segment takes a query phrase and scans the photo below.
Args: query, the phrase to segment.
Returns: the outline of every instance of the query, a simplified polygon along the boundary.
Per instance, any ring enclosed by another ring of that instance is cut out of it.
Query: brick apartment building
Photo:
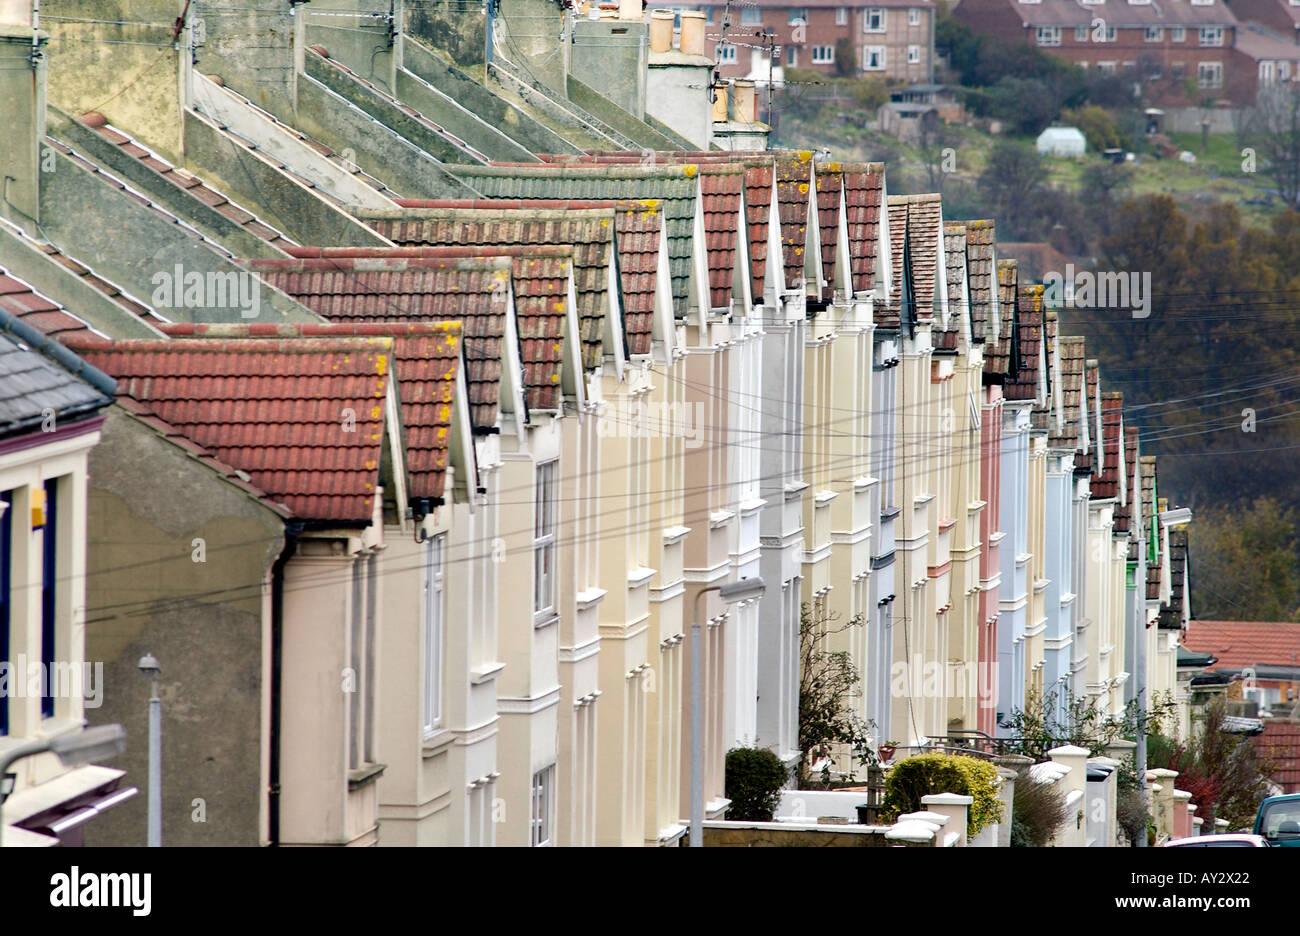
[[[930,0],[872,0],[871,4],[847,5],[840,0],[800,0],[798,7],[785,0],[732,0],[730,29],[720,58],[723,78],[746,77],[766,78],[768,66],[767,53],[753,34],[765,30],[776,34],[775,42],[782,47],[781,66],[815,69],[826,74],[870,74],[901,83],[933,82],[935,4]],[[721,32],[726,0],[712,0],[683,9],[700,9],[706,14],[707,54],[713,55]],[[851,62],[843,61],[846,43],[852,44]]]
[[[1008,40],[1022,39],[1078,65],[1128,75],[1140,82],[1148,103],[1165,106],[1190,104],[1183,87],[1190,77],[1203,94],[1245,105],[1253,98],[1254,83],[1243,79],[1242,70],[1254,70],[1258,59],[1248,54],[1233,54],[1241,24],[1223,0],[960,0],[952,15],[976,31]],[[1266,58],[1277,50],[1265,51]]]

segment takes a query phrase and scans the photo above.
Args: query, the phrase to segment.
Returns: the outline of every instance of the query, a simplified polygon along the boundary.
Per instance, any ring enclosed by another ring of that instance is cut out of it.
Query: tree
[[[1084,134],[1088,147],[1098,153],[1106,149],[1126,147],[1128,142],[1112,114],[1104,108],[1094,105],[1088,105],[1083,107],[1064,111],[1061,116],[1063,122],[1076,127]]]
[[[1300,198],[1300,89],[1291,83],[1279,83],[1266,86],[1260,90],[1254,106],[1244,114],[1238,139],[1242,146],[1254,149],[1259,168],[1272,179],[1282,200],[1288,205],[1295,206]]]
[[[835,72],[837,76],[849,78],[855,74],[857,65],[857,56],[856,47],[851,37],[843,36],[836,40],[835,47]]]
[[[1087,164],[1082,174],[1079,195],[1083,202],[1091,207],[1103,235],[1110,235],[1114,229],[1111,221],[1114,209],[1120,197],[1132,184],[1135,171],[1129,163],[1113,163],[1107,159]]]
[[[946,174],[945,162],[960,140],[947,123],[936,118],[928,121],[923,120],[917,141],[922,163],[926,169],[929,186],[927,192],[942,193]]]
[[[1036,199],[1044,187],[1047,171],[1038,155],[1022,143],[1004,139],[995,145],[979,178],[979,183],[998,222],[998,238],[1009,240],[1031,240],[1037,208]]]
[[[849,753],[849,774],[851,779],[854,763],[869,765],[876,762],[868,733],[874,726],[860,719],[854,712],[855,702],[861,698],[860,677],[848,651],[830,649],[831,637],[848,632],[852,628],[865,626],[862,616],[855,616],[843,625],[835,626],[839,616],[826,612],[824,603],[802,604],[799,631],[800,669],[798,739],[801,753],[800,777],[801,785],[811,782],[807,772],[816,759],[831,757],[834,746],[847,746]],[[823,769],[823,782],[829,780],[829,767]]]
[[[1216,505],[1199,513],[1189,529],[1192,605],[1198,618],[1267,621],[1300,621],[1300,572],[1296,564],[1296,512],[1280,508],[1276,500],[1259,496],[1245,513]]]

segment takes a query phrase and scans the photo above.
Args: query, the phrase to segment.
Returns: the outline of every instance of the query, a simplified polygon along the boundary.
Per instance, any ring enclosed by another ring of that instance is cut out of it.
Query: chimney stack
[[[45,47],[49,36],[37,30],[31,0],[0,0],[0,127],[4,128],[7,143],[0,147],[0,181],[3,185],[3,197],[0,201],[0,214],[28,229],[27,221],[39,221],[39,178],[45,129],[46,99]]]

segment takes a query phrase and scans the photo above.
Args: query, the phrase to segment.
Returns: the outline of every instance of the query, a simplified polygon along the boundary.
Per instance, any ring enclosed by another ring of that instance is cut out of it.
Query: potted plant
[[[892,759],[896,751],[897,745],[896,741],[891,740],[878,745],[877,750],[879,758],[882,763],[886,762]]]

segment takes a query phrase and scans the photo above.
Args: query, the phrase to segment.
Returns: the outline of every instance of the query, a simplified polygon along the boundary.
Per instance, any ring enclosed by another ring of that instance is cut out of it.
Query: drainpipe
[[[491,65],[493,53],[493,33],[494,11],[497,0],[485,0],[486,21],[485,30],[485,68]]]
[[[272,613],[270,698],[271,704],[269,736],[270,747],[268,789],[268,844],[274,848],[280,844],[280,746],[281,724],[284,568],[297,551],[298,540],[303,528],[301,523],[287,523],[285,531],[285,545],[272,567]]]

